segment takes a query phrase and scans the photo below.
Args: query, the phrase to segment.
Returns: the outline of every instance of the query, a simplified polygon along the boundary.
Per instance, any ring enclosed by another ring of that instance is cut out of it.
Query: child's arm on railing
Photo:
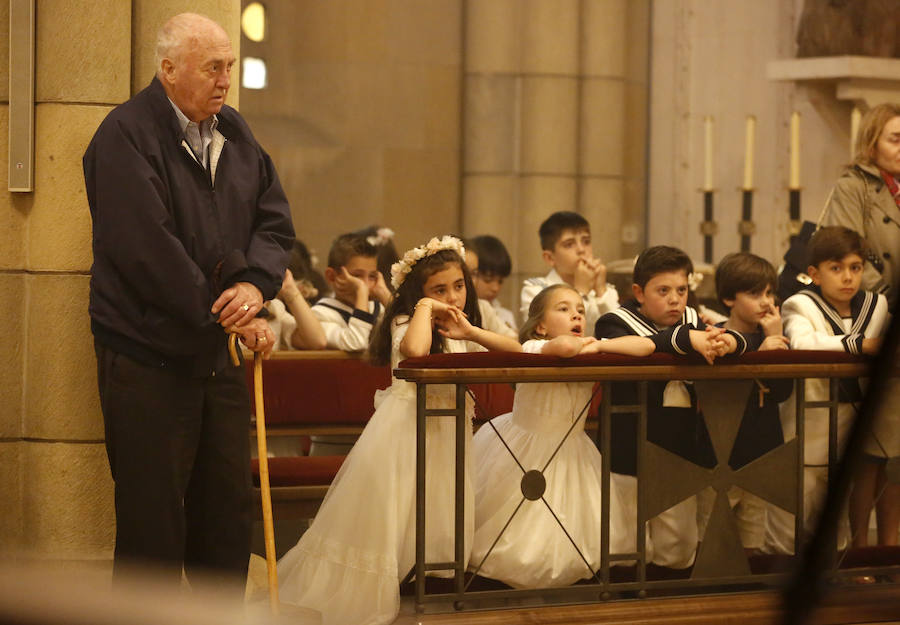
[[[289,339],[291,344],[295,349],[321,350],[326,348],[326,337],[323,329],[300,291],[291,271],[287,268],[279,296],[285,301],[286,306],[297,322],[297,326]]]
[[[611,353],[634,356],[647,356],[655,352],[656,346],[650,338],[637,336],[620,336],[620,337],[605,339],[593,339],[589,336],[580,352],[581,354],[596,353]]]
[[[473,325],[469,322],[464,312],[455,307],[450,307],[435,315],[435,324],[440,334],[448,338],[465,340],[479,344],[491,351],[522,352],[522,347],[518,341],[508,336],[504,336]]]

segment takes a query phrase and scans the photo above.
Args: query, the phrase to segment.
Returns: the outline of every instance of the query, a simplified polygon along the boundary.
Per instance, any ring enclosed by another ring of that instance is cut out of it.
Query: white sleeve
[[[597,296],[594,290],[591,290],[583,299],[585,307],[585,317],[587,328],[584,335],[593,336],[595,324],[602,315],[619,307],[619,302],[617,290],[612,284],[607,284],[607,287],[602,296]]]
[[[512,311],[501,306],[493,306],[494,309],[499,319],[511,328],[517,332],[518,330],[518,323]]]
[[[548,342],[548,340],[542,339],[530,339],[523,344],[523,353],[527,353],[538,354],[542,353],[543,348]]]
[[[501,320],[493,306],[487,300],[479,299],[478,303],[481,316],[483,329],[518,340],[518,333]]]
[[[346,324],[340,313],[322,306],[313,306],[312,311],[320,322],[326,337],[326,344],[328,349],[335,349],[350,352],[364,351],[368,346],[373,324],[352,315]]]
[[[287,310],[284,303],[280,300],[276,298],[267,302],[265,307],[270,311],[270,316],[267,320],[275,336],[275,345],[274,350],[291,350],[295,349],[291,343],[291,338],[296,327],[297,323],[293,316]]]
[[[813,301],[803,294],[797,294],[784,301],[781,311],[784,333],[790,341],[790,349],[833,351],[845,352],[844,335],[834,335],[826,329],[825,322],[821,312]],[[815,324],[814,320],[820,320],[819,327]]]
[[[886,297],[882,294],[878,294],[876,305],[872,318],[864,333],[865,338],[877,337],[881,336],[886,332],[891,320],[891,315],[888,311],[888,306]]]
[[[399,351],[400,345],[409,327],[410,317],[406,315],[399,315],[392,321],[391,331],[392,351],[398,353]]]
[[[533,283],[529,280],[525,280],[521,292],[521,304],[520,309],[523,320],[527,320],[528,316],[529,306],[536,295],[544,288],[542,285]]]

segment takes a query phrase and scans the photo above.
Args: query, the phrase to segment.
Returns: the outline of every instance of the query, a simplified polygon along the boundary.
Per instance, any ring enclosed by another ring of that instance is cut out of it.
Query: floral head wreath
[[[377,229],[375,234],[367,237],[366,239],[368,243],[376,247],[385,245],[393,239],[395,232],[391,229],[386,227],[382,227]]]
[[[395,290],[400,287],[416,263],[426,257],[444,250],[451,250],[456,252],[463,261],[465,257],[465,250],[462,241],[455,237],[447,235],[439,239],[434,237],[424,245],[408,250],[399,261],[393,264],[391,268],[391,283]]]

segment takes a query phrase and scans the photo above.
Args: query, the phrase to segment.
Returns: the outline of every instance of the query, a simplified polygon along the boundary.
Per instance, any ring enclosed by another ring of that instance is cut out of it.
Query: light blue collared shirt
[[[185,140],[193,153],[196,160],[205,168],[207,168],[209,160],[208,156],[209,152],[209,147],[213,140],[214,133],[218,124],[217,116],[213,115],[199,124],[188,119],[175,103],[169,98],[170,103],[175,111],[180,125],[185,136]]]

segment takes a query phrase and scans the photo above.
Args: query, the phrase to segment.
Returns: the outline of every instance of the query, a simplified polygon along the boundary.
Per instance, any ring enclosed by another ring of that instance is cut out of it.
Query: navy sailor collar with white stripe
[[[850,329],[846,330],[843,324],[843,318],[833,305],[829,303],[822,294],[819,286],[812,284],[797,292],[810,298],[822,312],[823,316],[832,328],[835,335],[851,334],[862,334],[871,320],[877,301],[877,294],[860,289],[850,301],[850,316],[852,323]]]
[[[660,327],[640,312],[639,311],[640,305],[636,299],[630,299],[619,307],[611,312],[624,321],[633,332],[639,336],[649,337],[654,335],[669,328],[683,324],[692,326],[698,329],[699,317],[697,312],[694,308],[687,306],[679,322],[670,326]]]

